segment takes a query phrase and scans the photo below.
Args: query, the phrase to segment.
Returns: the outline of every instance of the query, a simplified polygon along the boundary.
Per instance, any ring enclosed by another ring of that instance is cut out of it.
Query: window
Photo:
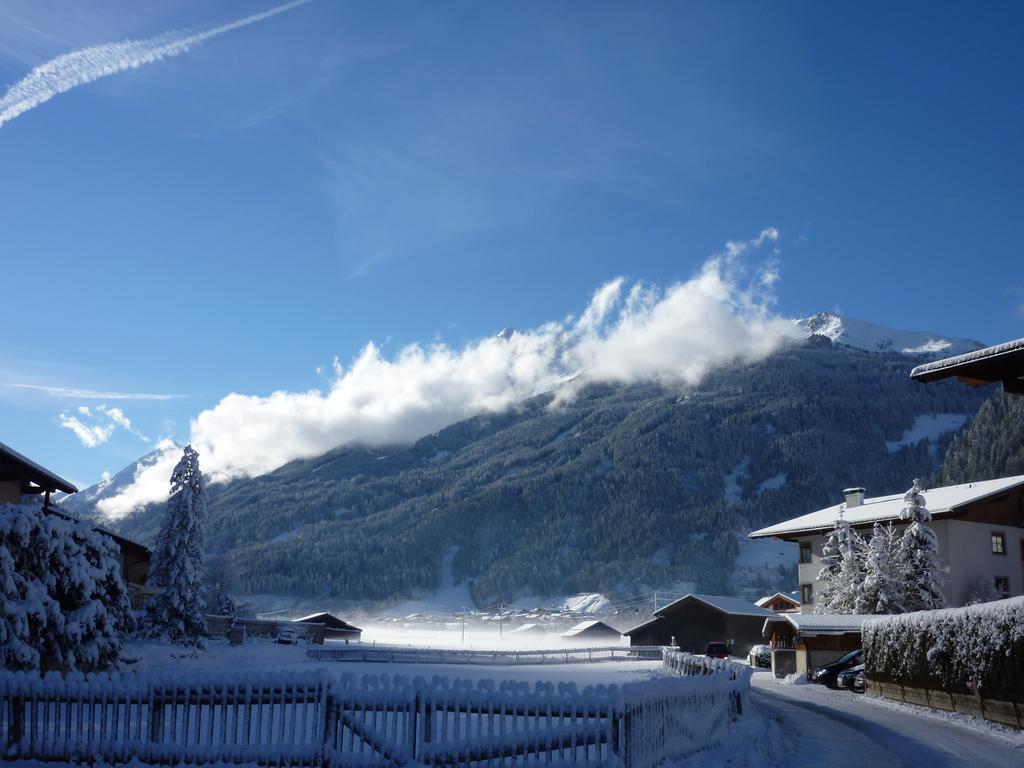
[[[1006,538],[1005,533],[997,532],[991,532],[991,549],[993,554],[1004,555],[1006,554]]]
[[[1002,576],[996,576],[994,579],[994,589],[1003,597],[1009,597],[1009,581],[1008,577]]]
[[[813,604],[813,584],[802,584],[800,588],[801,590],[801,602],[804,604]]]
[[[812,563],[812,551],[811,542],[801,541],[799,545],[799,563]]]

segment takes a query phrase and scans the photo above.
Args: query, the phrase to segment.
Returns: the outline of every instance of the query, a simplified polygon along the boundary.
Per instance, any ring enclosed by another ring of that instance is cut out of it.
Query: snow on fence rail
[[[579,688],[573,683],[526,683],[415,678],[389,675],[343,676],[337,679],[323,672],[265,674],[162,674],[48,675],[44,678],[21,672],[0,673],[0,721],[7,759],[24,758],[65,763],[81,761],[126,762],[134,759],[149,765],[225,762],[286,766],[401,766],[414,763],[430,765],[516,765],[557,762],[651,768],[669,759],[678,759],[720,742],[730,722],[744,711],[750,672],[737,665],[703,661],[668,651],[664,657],[669,676],[626,685]]]
[[[498,665],[505,666],[604,662],[611,661],[656,661],[662,659],[662,646],[604,646],[600,647],[538,650],[500,650],[494,651],[437,649],[363,645],[354,644],[336,648],[318,648],[307,651],[307,656],[314,661],[412,663],[487,665]]]

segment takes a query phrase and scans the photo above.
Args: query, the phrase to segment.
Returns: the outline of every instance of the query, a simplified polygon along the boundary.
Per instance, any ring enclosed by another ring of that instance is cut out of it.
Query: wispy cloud
[[[42,392],[57,398],[68,399],[102,400],[106,401],[133,400],[162,401],[185,398],[187,395],[175,394],[151,393],[131,393],[111,391],[102,391],[74,388],[49,386],[33,384],[4,382],[0,386]]]
[[[311,2],[311,0],[295,0],[265,11],[210,29],[198,32],[172,31],[144,39],[101,44],[64,54],[35,67],[29,74],[9,88],[0,101],[0,126],[33,108],[71,89],[117,73],[185,53],[207,40],[233,30],[253,24]]]
[[[150,439],[134,426],[122,409],[115,407],[109,408],[103,404],[94,408],[80,405],[77,409],[78,417],[66,411],[59,414],[60,425],[74,433],[84,446],[91,448],[106,443],[111,437],[116,429],[120,428],[148,443]]]

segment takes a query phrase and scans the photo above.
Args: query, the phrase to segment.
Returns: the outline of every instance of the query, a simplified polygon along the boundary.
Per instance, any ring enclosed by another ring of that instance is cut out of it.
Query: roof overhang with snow
[[[1024,487],[1024,475],[937,488],[924,491],[926,505],[933,517],[953,516],[969,505],[994,498],[1006,492]],[[787,539],[819,534],[832,529],[838,520],[842,504],[838,504],[752,532],[748,538],[764,538],[773,537]],[[899,521],[902,509],[906,506],[903,493],[864,499],[863,503],[856,507],[843,509],[843,519],[855,526],[865,526],[880,522]]]
[[[14,450],[0,441],[0,473],[4,479],[21,480],[23,484],[23,492],[60,491],[70,494],[77,492],[77,487]],[[35,488],[28,484],[34,484]]]
[[[1024,394],[1024,338],[961,355],[924,364],[913,369],[910,375],[912,379],[924,383],[955,377],[962,382],[972,386],[980,386],[1001,382],[1005,391],[1015,394]]]
[[[778,623],[785,623],[790,625],[802,636],[807,637],[861,633],[865,621],[876,617],[871,615],[849,614],[828,614],[786,613],[766,620],[761,632],[766,633],[769,624]]]

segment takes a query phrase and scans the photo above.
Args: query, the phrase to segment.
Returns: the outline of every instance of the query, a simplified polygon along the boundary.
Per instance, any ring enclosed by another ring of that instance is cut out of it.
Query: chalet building
[[[360,642],[362,630],[337,617],[330,613],[320,612],[293,620],[295,623],[306,624],[316,624],[324,626],[324,640],[343,640],[347,642]]]
[[[695,594],[689,594],[656,611],[652,620],[626,631],[632,646],[674,645],[685,652],[703,653],[708,642],[726,642],[733,656],[746,656],[754,645],[762,642],[764,622],[778,615],[772,611],[740,598]]]
[[[791,612],[778,615],[765,621],[762,630],[764,639],[772,649],[772,671],[777,678],[796,673],[807,673],[862,647],[862,629],[864,621],[872,617],[863,615],[815,614]]]
[[[790,594],[779,592],[775,594],[761,598],[755,602],[755,605],[776,612],[783,612],[798,611],[801,605],[799,599]]]
[[[623,634],[603,621],[596,620],[590,620],[579,623],[560,635],[563,639],[577,641],[620,641]]]
[[[945,597],[949,606],[963,606],[981,583],[1007,597],[1024,594],[1024,475],[937,488],[923,492],[932,516],[931,526],[938,538],[940,559],[946,580]],[[874,522],[893,523],[898,529],[907,526],[899,517],[905,505],[904,493],[866,498],[863,488],[845,489],[845,506],[838,504],[752,532],[750,538],[771,537],[799,544],[799,576],[801,611],[813,612],[821,583],[816,581],[822,566],[822,546],[840,515],[866,538],[870,537]]]
[[[78,488],[4,444],[0,442],[0,503],[20,503],[23,495],[41,495],[43,499],[43,508],[46,513],[71,520],[77,519],[64,512],[50,501],[51,494],[58,492],[69,494],[76,493]],[[122,578],[126,585],[133,608],[140,608],[144,600],[143,586],[148,578],[150,561],[150,550],[142,544],[99,526],[93,526],[95,530],[110,538],[118,547]]]
[[[983,386],[1000,382],[1005,392],[1024,396],[1024,339],[1019,339],[1014,341],[921,365],[911,370],[911,379],[924,383],[953,378],[971,386]]]

